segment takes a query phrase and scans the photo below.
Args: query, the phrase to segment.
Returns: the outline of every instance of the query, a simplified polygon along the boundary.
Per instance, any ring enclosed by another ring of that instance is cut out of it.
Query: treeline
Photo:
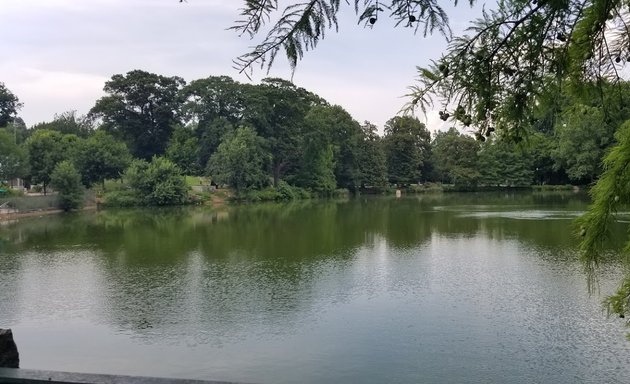
[[[525,186],[536,184],[590,183],[600,174],[602,153],[614,142],[613,129],[630,116],[621,96],[628,88],[626,83],[608,86],[581,86],[579,93],[568,88],[563,99],[547,99],[541,95],[536,118],[526,122],[531,133],[523,143],[493,135],[474,138],[454,128],[431,136],[425,125],[413,116],[396,116],[386,123],[381,137],[376,126],[368,122],[361,124],[340,106],[332,105],[315,94],[282,79],[265,79],[259,84],[243,84],[225,76],[194,80],[188,84],[182,79],[135,70],[123,75],[114,75],[104,86],[107,95],[97,100],[87,116],[77,116],[73,111],[57,115],[53,121],[40,123],[28,128],[17,115],[20,105],[18,99],[0,83],[0,153],[0,181],[20,177],[47,190],[57,167],[63,164],[56,176],[65,175],[65,180],[77,179],[86,187],[104,184],[104,180],[123,178],[129,187],[111,198],[122,205],[145,204],[156,205],[179,204],[187,201],[186,186],[181,175],[208,176],[217,184],[230,186],[240,196],[246,196],[254,191],[265,191],[267,198],[287,198],[306,195],[330,196],[338,190],[380,192],[390,187],[432,182],[451,184],[460,189],[473,189],[484,186]]]

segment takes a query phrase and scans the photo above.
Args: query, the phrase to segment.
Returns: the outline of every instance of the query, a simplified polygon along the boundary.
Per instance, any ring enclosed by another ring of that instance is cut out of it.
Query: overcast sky
[[[242,83],[249,80],[232,68],[232,60],[245,52],[255,42],[226,29],[237,19],[241,0],[192,0],[182,3],[177,0],[0,0],[0,80],[25,104],[20,114],[29,127],[38,122],[51,120],[55,114],[74,109],[84,115],[103,94],[103,84],[114,74],[140,69],[168,76],[178,75],[189,81],[214,75],[227,75]],[[330,32],[314,51],[308,52],[298,66],[293,79],[294,83],[344,107],[358,121],[370,120],[381,128],[386,121],[396,115],[405,101],[403,97],[416,74],[415,65],[427,65],[430,59],[437,59],[446,47],[445,39],[437,34],[425,38],[405,28],[393,28],[393,21],[381,18],[372,30],[357,25],[353,7],[346,5],[341,12],[339,33]],[[449,13],[453,30],[459,30],[479,13],[463,5]],[[290,79],[291,73],[284,57],[279,56],[268,76]],[[434,129],[441,126],[437,113],[429,113],[427,124]],[[254,82],[268,75],[265,70],[256,69],[254,73]]]

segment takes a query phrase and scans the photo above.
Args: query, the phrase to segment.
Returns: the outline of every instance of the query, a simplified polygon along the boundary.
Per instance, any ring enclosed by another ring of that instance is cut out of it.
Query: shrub
[[[178,167],[168,159],[161,157],[154,157],[150,164],[142,160],[135,160],[127,170],[125,174],[125,178],[131,187],[140,198],[145,205],[176,205],[188,202],[188,189],[185,179],[182,175]]]
[[[81,176],[74,166],[70,161],[62,161],[56,165],[51,175],[51,185],[58,191],[59,197],[59,207],[65,211],[80,208],[83,202],[83,189],[81,183]]]
[[[125,190],[119,190],[106,192],[104,196],[105,200],[103,203],[105,206],[118,207],[131,207],[136,206],[143,205],[143,200],[132,190],[129,189]]]

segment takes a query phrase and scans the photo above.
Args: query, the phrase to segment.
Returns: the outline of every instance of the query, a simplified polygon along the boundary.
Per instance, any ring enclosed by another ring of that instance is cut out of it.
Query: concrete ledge
[[[36,384],[40,383],[59,384],[237,384],[228,382],[195,380],[159,378],[149,377],[90,374],[64,372],[48,371],[8,368],[0,368],[0,383],[17,384]]]

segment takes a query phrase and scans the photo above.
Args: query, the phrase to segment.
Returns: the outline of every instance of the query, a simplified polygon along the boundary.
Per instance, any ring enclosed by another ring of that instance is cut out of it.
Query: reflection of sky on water
[[[526,211],[521,210],[517,211],[485,211],[467,212],[459,214],[458,217],[490,218],[504,218],[513,219],[536,220],[550,219],[563,220],[571,220],[576,218],[583,214],[583,211],[546,211],[538,210]]]

